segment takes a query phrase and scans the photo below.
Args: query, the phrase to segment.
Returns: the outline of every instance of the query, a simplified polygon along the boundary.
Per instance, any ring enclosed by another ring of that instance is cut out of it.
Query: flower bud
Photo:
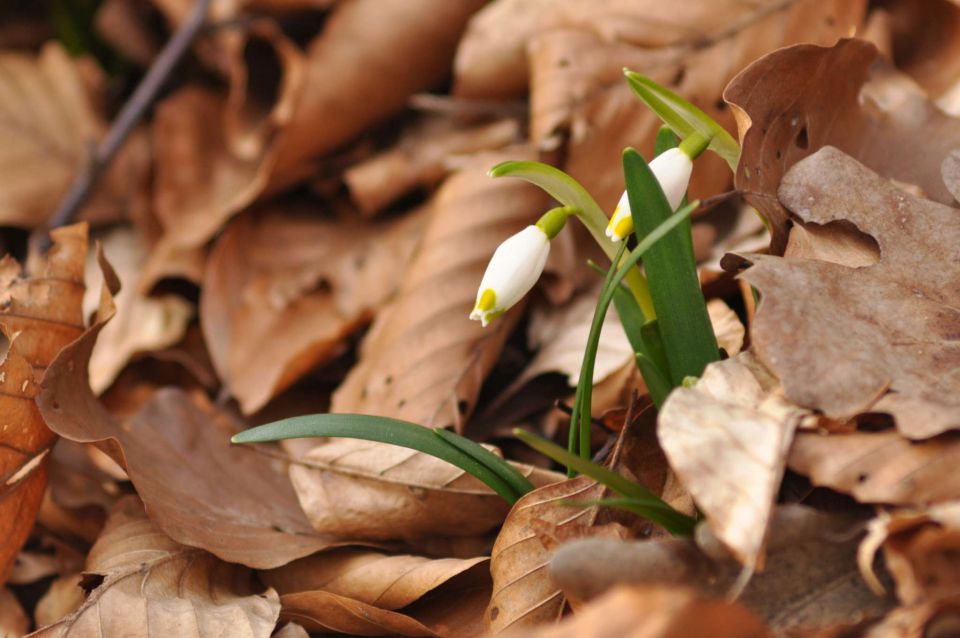
[[[485,327],[490,321],[503,313],[522,299],[536,283],[543,271],[549,252],[550,240],[545,231],[536,225],[531,225],[506,240],[495,251],[486,269],[479,288],[474,308],[469,319],[480,320]]]
[[[692,172],[693,164],[691,157],[681,148],[672,148],[659,155],[650,162],[649,166],[664,192],[671,210],[677,210],[686,192]],[[634,227],[628,195],[626,190],[621,197],[606,229],[606,236],[615,242],[619,242],[633,232]]]

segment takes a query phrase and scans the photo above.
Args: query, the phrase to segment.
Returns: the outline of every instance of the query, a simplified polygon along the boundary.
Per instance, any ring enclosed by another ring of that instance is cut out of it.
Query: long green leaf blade
[[[707,364],[719,359],[719,351],[700,286],[695,264],[688,250],[682,228],[678,228],[665,236],[648,250],[643,258],[648,278],[652,299],[657,312],[658,326],[669,364],[673,385],[679,385],[686,376],[700,376]],[[673,213],[656,178],[640,154],[632,149],[627,149],[623,156],[625,179],[635,227],[639,238],[654,233]]]
[[[514,430],[515,436],[534,449],[557,462],[574,468],[579,472],[596,480],[602,484],[626,497],[643,501],[650,509],[650,514],[644,517],[656,522],[673,534],[689,534],[695,522],[693,519],[677,511],[642,485],[632,482],[619,474],[590,461],[573,454],[549,441],[518,428]]]
[[[740,146],[727,131],[700,109],[673,92],[648,78],[625,68],[624,73],[631,88],[661,119],[683,139],[696,130],[712,137],[709,147],[727,162],[734,173],[739,162]]]
[[[512,486],[486,466],[434,434],[432,430],[409,422],[389,418],[358,414],[316,414],[294,417],[255,427],[234,435],[230,442],[237,443],[260,443],[295,438],[326,437],[338,437],[359,439],[391,444],[425,453],[445,461],[476,477],[511,504],[515,503],[521,494],[517,493]]]
[[[515,492],[521,496],[534,489],[534,485],[524,476],[503,459],[477,443],[469,439],[444,428],[433,428],[434,434],[449,444],[458,449],[486,467],[499,476],[512,487]]]

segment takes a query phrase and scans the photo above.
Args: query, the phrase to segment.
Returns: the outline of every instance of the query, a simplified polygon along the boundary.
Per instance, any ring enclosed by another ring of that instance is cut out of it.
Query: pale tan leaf
[[[254,412],[313,368],[342,352],[344,338],[364,323],[395,293],[405,266],[418,243],[424,217],[417,212],[396,222],[375,224],[353,221],[337,222],[273,208],[246,215],[231,224],[217,242],[206,265],[201,300],[201,323],[209,353],[221,379],[246,413]]]
[[[763,545],[785,467],[787,454],[797,425],[809,412],[787,402],[777,393],[776,380],[748,351],[735,358],[710,364],[694,387],[676,389],[668,397],[658,418],[659,441],[673,469],[705,515],[714,533],[747,568],[763,568]]]
[[[489,559],[485,557],[466,559],[443,558],[435,559],[412,555],[391,555],[372,550],[353,548],[342,548],[316,554],[272,570],[260,572],[261,580],[282,594],[315,590],[322,590],[384,609],[397,610],[409,605],[451,580],[459,577],[478,581],[489,580],[488,567]]]
[[[60,349],[81,333],[84,327],[81,309],[83,293],[83,265],[87,249],[87,224],[78,224],[52,232],[53,246],[45,256],[32,255],[26,271],[9,255],[0,259],[0,339],[6,346],[0,354],[0,440],[0,585],[4,582],[17,554],[30,531],[40,506],[47,483],[48,456],[57,436],[48,429],[34,402],[39,390],[39,380],[47,366],[53,361]]]
[[[838,147],[881,175],[921,187],[928,198],[951,205],[954,199],[942,182],[940,168],[945,157],[960,145],[960,129],[955,120],[936,108],[923,91],[906,77],[880,62],[875,46],[861,40],[842,40],[831,48],[803,44],[777,51],[751,64],[733,80],[724,95],[737,114],[743,148],[735,185],[771,223],[775,250],[782,251],[785,244],[787,213],[775,195],[785,172],[800,160],[827,145]]]
[[[547,207],[547,197],[537,188],[517,180],[491,180],[485,171],[499,160],[531,158],[530,151],[517,148],[502,154],[479,157],[471,168],[462,170],[447,180],[431,200],[429,215],[419,250],[405,272],[396,298],[380,311],[362,345],[360,360],[333,396],[332,410],[390,416],[429,426],[454,426],[460,431],[475,406],[481,385],[492,367],[519,314],[519,307],[485,328],[467,318],[476,296],[476,291],[491,254],[502,241],[536,219]]]
[[[40,598],[34,611],[34,616],[37,627],[43,627],[54,623],[77,610],[84,602],[86,593],[82,586],[82,575],[78,573],[59,577],[53,581],[45,594]]]
[[[163,534],[145,515],[142,504],[133,496],[118,503],[101,537],[91,550],[87,564],[88,586],[98,582],[79,609],[65,618],[32,634],[40,638],[52,637],[125,636],[131,638],[154,636],[268,638],[273,630],[280,608],[277,593],[270,589],[260,593],[252,586],[250,570],[226,563],[208,553],[180,545]]]
[[[29,631],[30,621],[16,598],[10,590],[6,588],[0,588],[0,635],[4,638],[21,638]]]
[[[954,434],[947,434],[922,442],[911,441],[894,431],[881,432],[858,432],[825,436],[817,433],[801,433],[796,437],[788,460],[790,469],[809,477],[813,484],[830,488],[850,495],[863,503],[878,503],[920,507],[960,498],[960,476],[951,470],[960,464],[960,439]]]
[[[719,345],[726,352],[729,357],[734,357],[741,351],[746,331],[737,314],[721,299],[710,299],[706,305],[711,323]]]
[[[146,295],[140,278],[149,251],[142,233],[131,227],[114,228],[99,238],[105,254],[122,285],[115,297],[116,315],[110,323],[104,327],[90,361],[90,383],[94,392],[99,395],[110,386],[127,363],[137,354],[159,350],[173,345],[184,336],[188,324],[194,313],[193,305],[182,297],[171,294],[153,297]],[[103,280],[96,256],[91,253],[87,259],[85,275],[87,286],[83,302],[84,316],[89,316],[98,308]]]
[[[344,537],[379,540],[400,539],[415,541],[433,536],[475,536],[488,533],[503,521],[510,505],[478,480],[456,467],[434,457],[408,449],[381,443],[349,439],[330,439],[290,465],[289,474],[301,505],[315,530]],[[556,473],[518,465],[518,469],[536,485],[552,483],[563,478]]]
[[[759,618],[741,605],[706,598],[690,588],[638,587],[620,586],[583,608],[581,612],[555,626],[509,632],[504,637],[546,638],[679,638],[683,636],[719,638],[765,638],[772,635]]]
[[[841,422],[865,411],[891,413],[900,432],[911,438],[928,438],[960,425],[956,389],[960,353],[955,340],[960,319],[955,254],[960,235],[956,209],[912,196],[833,147],[825,147],[794,165],[785,176],[779,191],[783,204],[804,221],[822,224],[844,220],[876,239],[882,257],[877,264],[857,269],[828,262],[759,256],[749,258],[756,264],[741,276],[760,291],[763,300],[751,327],[752,344],[759,359],[782,380],[787,398],[800,406],[820,410],[827,416]]]

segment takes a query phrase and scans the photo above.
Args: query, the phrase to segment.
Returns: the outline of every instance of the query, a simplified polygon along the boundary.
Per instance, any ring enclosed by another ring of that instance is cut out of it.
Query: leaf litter
[[[98,168],[88,150],[103,137],[138,78],[195,5],[185,0],[110,1],[80,31],[84,44],[57,41],[48,16],[29,8],[0,10],[17,42],[0,40],[0,126],[9,142],[0,152],[0,329],[0,634],[14,636],[302,636],[327,634],[433,636],[946,636],[960,611],[957,456],[957,195],[960,191],[960,128],[956,119],[960,7],[953,3],[784,0],[705,2],[270,0],[211,3],[206,26],[115,158]],[[567,478],[510,436],[515,426],[557,439],[564,438],[599,281],[584,262],[603,259],[579,230],[563,231],[534,294],[485,330],[467,318],[484,266],[495,247],[555,204],[533,185],[485,176],[503,160],[545,160],[578,178],[609,213],[623,189],[619,151],[632,145],[649,157],[659,122],[621,79],[626,65],[694,102],[742,141],[735,177],[718,157],[698,160],[690,195],[713,199],[692,225],[700,276],[725,357],[672,393],[657,414],[614,313],[605,322],[595,374],[591,444],[597,460],[700,520],[694,538],[675,538],[631,513],[597,503],[614,494],[588,477]],[[231,447],[230,435],[268,420],[322,411],[382,415],[465,433],[503,456],[536,486],[511,507],[475,478],[429,455],[380,443],[347,439],[288,441],[282,446]],[[37,240],[75,175],[94,167],[100,178],[73,225],[54,230],[50,250]]]

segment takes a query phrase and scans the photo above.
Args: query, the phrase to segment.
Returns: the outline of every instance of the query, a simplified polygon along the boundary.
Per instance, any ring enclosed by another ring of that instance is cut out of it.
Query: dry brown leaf
[[[156,215],[165,232],[165,240],[178,247],[195,247],[208,241],[229,217],[248,205],[262,189],[265,179],[260,173],[260,158],[245,159],[235,155],[228,149],[220,126],[216,125],[224,105],[224,98],[207,89],[190,84],[157,105],[152,127],[152,136],[155,153],[154,169],[155,175],[153,202]]]
[[[861,570],[877,591],[884,590],[871,569],[877,549],[883,548],[886,567],[896,584],[897,597],[904,605],[915,605],[943,600],[956,599],[960,592],[960,581],[958,567],[958,548],[960,544],[960,501],[951,501],[936,505],[925,511],[905,511],[883,512],[868,525],[869,532],[860,547],[859,555]]]
[[[344,338],[365,322],[395,292],[405,266],[418,243],[424,215],[416,213],[386,224],[326,220],[273,208],[239,218],[226,229],[210,255],[204,277],[201,300],[201,323],[209,353],[222,381],[247,414],[257,410],[315,366],[342,352]]]
[[[54,623],[77,610],[84,602],[86,593],[82,586],[83,576],[79,573],[59,577],[51,583],[49,588],[37,603],[34,613],[35,622],[37,627],[43,627]]]
[[[787,214],[776,197],[781,178],[792,165],[826,145],[835,146],[882,175],[921,187],[930,199],[950,204],[954,199],[941,180],[940,167],[945,157],[960,144],[960,129],[955,120],[937,109],[920,89],[907,78],[879,62],[875,46],[862,40],[843,40],[831,48],[799,45],[772,53],[752,64],[733,80],[723,95],[734,107],[741,133],[742,151],[735,184],[772,224],[774,249],[781,252],[785,243]]]
[[[763,569],[764,543],[785,467],[787,454],[797,425],[809,412],[788,403],[777,393],[776,380],[748,351],[735,358],[710,364],[694,387],[678,388],[669,395],[659,415],[658,424],[659,441],[674,471],[693,497],[715,534],[748,569]]]
[[[398,620],[405,616],[440,635],[467,636],[480,632],[483,609],[489,597],[488,559],[484,557],[469,559],[432,559],[409,555],[390,555],[362,549],[342,549],[321,553],[268,572],[261,572],[262,581],[279,591],[284,608],[282,615],[293,617],[300,613],[310,613],[331,629],[338,626],[328,613],[332,607],[335,618],[343,607],[355,606],[365,611],[372,609],[371,615],[384,631],[397,623],[399,627],[413,625],[407,620]],[[380,610],[401,611],[403,615],[383,615]]]
[[[902,606],[892,611],[882,620],[869,626],[862,634],[863,638],[949,638],[957,632],[958,622],[960,622],[960,599],[949,599],[913,606]]]
[[[85,90],[79,71],[59,44],[47,43],[38,56],[8,52],[0,53],[0,133],[4,140],[0,160],[0,224],[33,228],[41,226],[53,212],[77,172],[84,167],[90,155],[91,147],[101,136],[105,128]],[[93,198],[83,209],[84,218],[114,218],[132,213],[140,205],[145,171],[141,159],[142,146],[136,141],[116,159],[104,176]]]
[[[10,590],[5,588],[0,588],[0,635],[4,638],[19,638],[25,635],[29,631],[30,621],[16,598]]]
[[[490,631],[497,633],[513,628],[527,629],[539,623],[558,620],[565,604],[563,594],[550,578],[548,567],[551,554],[537,537],[536,526],[543,523],[564,527],[590,528],[596,523],[599,509],[595,506],[590,507],[564,506],[559,502],[580,500],[593,501],[603,498],[607,488],[586,477],[582,476],[541,488],[527,494],[517,501],[504,523],[491,554],[491,572],[493,579],[493,592],[485,614],[485,620]]]
[[[334,633],[368,636],[393,636],[432,637],[440,635],[415,619],[398,612],[386,610],[351,599],[324,591],[307,591],[281,596],[282,611],[280,620],[296,622],[311,632]]]
[[[860,576],[855,555],[862,523],[856,516],[821,513],[811,509],[796,505],[779,507],[773,516],[765,572],[753,576],[738,600],[757,613],[776,631],[798,635],[821,628],[856,624],[868,618],[877,617],[889,609],[891,600],[874,595]],[[669,538],[650,541],[621,542],[604,539],[588,539],[569,543],[558,550],[550,564],[551,575],[572,600],[592,600],[619,584],[693,587],[709,597],[724,597],[738,584],[742,568],[725,551],[705,525],[697,528],[696,543],[691,539]]]
[[[851,268],[833,263],[759,256],[749,258],[755,264],[741,276],[761,292],[762,300],[750,330],[757,357],[782,380],[787,398],[801,406],[822,411],[834,420],[845,420],[866,411],[891,413],[900,432],[911,438],[927,438],[960,425],[956,392],[960,348],[956,344],[960,315],[956,308],[960,290],[952,264],[960,236],[956,210],[938,203],[913,197],[833,147],[826,147],[798,163],[785,175],[779,191],[782,203],[804,221],[824,224],[845,219],[876,240],[883,257],[875,266]]]
[[[608,0],[602,3],[570,0],[560,3],[565,11],[558,23],[528,39],[527,50],[531,71],[531,136],[541,142],[558,131],[569,133],[564,169],[580,181],[605,209],[611,210],[624,189],[620,156],[623,146],[633,146],[649,154],[661,120],[638,100],[623,79],[622,67],[628,66],[686,97],[731,131],[735,121],[720,96],[726,84],[744,66],[771,50],[798,42],[832,43],[839,37],[849,35],[862,19],[866,2],[859,0],[763,0],[756,2],[719,0],[666,3],[659,0]],[[729,167],[710,152],[699,160],[690,190],[693,197],[711,196],[726,189],[730,180]]]
[[[25,273],[15,260],[6,255],[0,261],[0,340],[7,343],[0,364],[0,413],[5,417],[0,429],[0,568],[0,585],[4,582],[16,555],[31,529],[47,484],[47,456],[56,437],[47,427],[33,400],[39,391],[39,379],[60,349],[81,333],[84,327],[81,309],[83,293],[83,266],[87,249],[87,229],[84,223],[55,231],[51,234],[54,244],[45,257],[33,256]]]
[[[519,123],[513,119],[502,119],[474,126],[465,126],[455,118],[429,118],[403,134],[395,144],[388,149],[344,171],[343,178],[362,214],[369,215],[377,213],[402,196],[416,189],[434,186],[448,173],[456,156],[501,148],[518,140],[520,136]]]
[[[246,638],[269,637],[275,625],[280,608],[277,593],[270,589],[260,592],[253,588],[250,571],[246,568],[225,563],[208,553],[178,544],[163,534],[145,515],[142,504],[133,496],[119,502],[112,514],[102,536],[93,547],[88,558],[85,585],[90,592],[78,611],[32,635],[38,638],[54,637],[123,636],[134,638],[153,636],[242,636]]]
[[[415,542],[434,536],[470,537],[486,534],[502,522],[509,508],[505,501],[477,479],[456,467],[429,455],[404,448],[381,443],[351,439],[330,439],[290,465],[289,474],[303,510],[317,531],[342,537],[381,540],[400,539]],[[517,468],[536,485],[545,485],[562,479],[560,474],[517,464]]]
[[[303,81],[288,120],[278,133],[269,152],[271,164],[271,188],[281,187],[304,177],[310,169],[308,160],[330,152],[373,125],[401,111],[413,93],[431,88],[448,76],[457,41],[471,14],[484,4],[482,0],[356,0],[337,4],[320,34],[307,48]],[[257,128],[255,122],[244,128]]]
[[[451,580],[460,577],[478,581],[489,580],[488,567],[489,559],[485,557],[466,559],[443,558],[435,559],[412,555],[391,555],[373,550],[354,548],[341,548],[313,555],[272,570],[260,572],[261,580],[278,591],[281,595],[314,590],[322,590],[384,609],[397,610],[409,605]]]
[[[789,469],[809,477],[813,484],[830,488],[850,495],[863,503],[880,503],[921,507],[931,504],[960,498],[960,478],[954,470],[960,463],[960,438],[952,432],[926,441],[913,442],[894,431],[881,432],[859,432],[826,436],[816,433],[801,433],[796,438],[789,457]]]
[[[360,360],[334,395],[331,411],[385,415],[429,426],[462,428],[475,406],[482,382],[499,356],[503,344],[519,316],[519,309],[508,313],[486,329],[467,318],[490,255],[502,241],[536,219],[547,205],[547,197],[537,188],[517,180],[491,180],[484,171],[499,160],[531,158],[529,150],[518,149],[496,156],[480,156],[472,168],[462,170],[447,180],[431,200],[429,216],[419,250],[404,274],[397,297],[380,311],[362,345]]]
[[[772,635],[756,615],[738,604],[707,599],[694,590],[685,588],[647,587],[620,586],[593,602],[576,615],[555,626],[506,633],[504,637],[547,638],[682,638],[687,637],[714,638],[760,638]]]
[[[97,324],[80,338],[65,348],[47,371],[37,403],[51,428],[63,437],[78,442],[97,442],[126,470],[150,514],[164,532],[181,544],[205,549],[226,560],[261,568],[275,567],[330,546],[333,540],[312,534],[285,476],[283,464],[250,449],[230,445],[229,436],[243,427],[225,412],[217,413],[204,398],[191,397],[177,387],[160,390],[134,416],[121,423],[114,419],[90,391],[87,378],[88,361],[99,331],[112,312],[107,297]]]
[[[90,381],[93,391],[99,395],[109,387],[129,361],[137,354],[159,350],[173,345],[183,338],[188,324],[194,313],[193,305],[182,297],[171,294],[154,297],[148,296],[143,289],[141,277],[148,250],[145,239],[140,232],[131,227],[120,227],[112,230],[99,238],[106,256],[123,286],[114,298],[117,316],[101,330],[101,336],[90,360]],[[87,259],[85,277],[87,288],[83,302],[84,316],[90,316],[99,306],[102,277],[96,257],[92,252]]]

